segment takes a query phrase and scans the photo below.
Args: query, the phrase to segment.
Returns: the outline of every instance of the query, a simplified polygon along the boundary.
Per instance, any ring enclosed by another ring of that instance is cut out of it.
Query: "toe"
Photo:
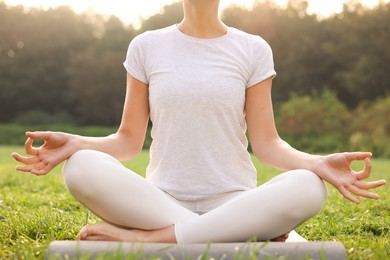
[[[88,236],[88,231],[89,225],[84,226],[82,229],[81,229],[77,235],[77,240],[86,240]]]

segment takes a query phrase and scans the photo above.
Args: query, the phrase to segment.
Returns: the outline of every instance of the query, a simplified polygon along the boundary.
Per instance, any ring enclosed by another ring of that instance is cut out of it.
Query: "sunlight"
[[[146,18],[154,14],[158,13],[163,5],[170,4],[179,0],[146,0],[140,1],[114,0],[109,2],[105,0],[84,1],[74,0],[5,0],[4,3],[11,5],[16,5],[20,4],[29,7],[38,7],[47,8],[65,5],[71,6],[77,13],[80,13],[90,9],[94,9],[97,13],[113,15],[113,14],[117,16],[126,23],[138,23],[140,18]],[[308,13],[316,13],[322,16],[327,16],[333,13],[342,11],[343,4],[348,0],[336,0],[332,1],[314,0],[308,0],[309,4]],[[221,10],[232,4],[239,4],[250,8],[255,0],[221,0]],[[372,7],[380,2],[380,0],[360,0],[359,2],[368,7]],[[289,0],[273,0],[279,5],[285,5]],[[386,0],[382,2],[390,2]]]

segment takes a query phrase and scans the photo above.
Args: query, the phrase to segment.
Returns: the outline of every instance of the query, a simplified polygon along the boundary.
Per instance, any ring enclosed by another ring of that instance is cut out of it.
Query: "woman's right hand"
[[[77,149],[74,140],[74,136],[66,133],[58,132],[44,132],[39,131],[35,132],[26,132],[27,139],[25,143],[25,151],[29,156],[23,156],[17,153],[12,153],[12,157],[19,162],[23,164],[16,167],[16,170],[25,172],[29,172],[36,175],[44,175],[51,171],[55,167],[62,162],[70,157]],[[39,147],[34,147],[33,144],[34,140],[43,140],[44,144]]]

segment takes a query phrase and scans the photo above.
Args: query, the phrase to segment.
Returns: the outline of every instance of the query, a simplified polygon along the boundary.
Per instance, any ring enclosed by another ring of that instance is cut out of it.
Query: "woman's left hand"
[[[361,201],[351,194],[363,197],[374,199],[378,199],[380,195],[367,191],[370,189],[376,188],[386,184],[386,180],[370,181],[372,182],[364,181],[371,175],[371,165],[370,158],[372,154],[368,152],[353,152],[349,153],[340,153],[332,154],[322,157],[321,163],[320,163],[315,171],[321,178],[330,183],[346,198],[355,203],[359,204]],[[356,160],[364,160],[364,168],[360,171],[354,171],[351,167],[351,163]]]

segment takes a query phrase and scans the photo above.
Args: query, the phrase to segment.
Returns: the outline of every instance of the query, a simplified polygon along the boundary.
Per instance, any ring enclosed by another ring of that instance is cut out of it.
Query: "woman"
[[[183,0],[184,18],[180,24],[139,35],[131,42],[124,66],[127,71],[127,90],[121,125],[115,134],[102,138],[84,137],[60,132],[28,132],[26,146],[27,158],[14,152],[13,157],[24,165],[17,166],[17,170],[39,175],[47,174],[52,168],[67,159],[63,172],[65,182],[71,194],[104,221],[96,224],[83,227],[78,235],[81,240],[109,240],[139,242],[156,242],[185,243],[247,241],[255,236],[258,240],[285,239],[287,233],[319,212],[326,198],[326,190],[322,179],[332,184],[348,199],[356,203],[360,202],[354,195],[375,199],[379,196],[367,190],[386,184],[384,180],[369,182],[364,181],[370,174],[370,161],[371,153],[363,152],[333,154],[326,156],[314,156],[296,150],[280,139],[275,127],[271,98],[272,79],[275,75],[271,49],[263,39],[226,26],[218,17],[219,0]],[[141,151],[149,117],[153,123],[152,135],[153,140],[146,180],[122,166],[118,160],[131,160]],[[246,129],[248,131],[254,155],[262,162],[286,171],[256,189],[256,173],[247,150]],[[364,160],[364,169],[359,172],[352,171],[350,165],[353,160]],[[33,147],[33,140],[43,139],[46,143],[38,148]]]

